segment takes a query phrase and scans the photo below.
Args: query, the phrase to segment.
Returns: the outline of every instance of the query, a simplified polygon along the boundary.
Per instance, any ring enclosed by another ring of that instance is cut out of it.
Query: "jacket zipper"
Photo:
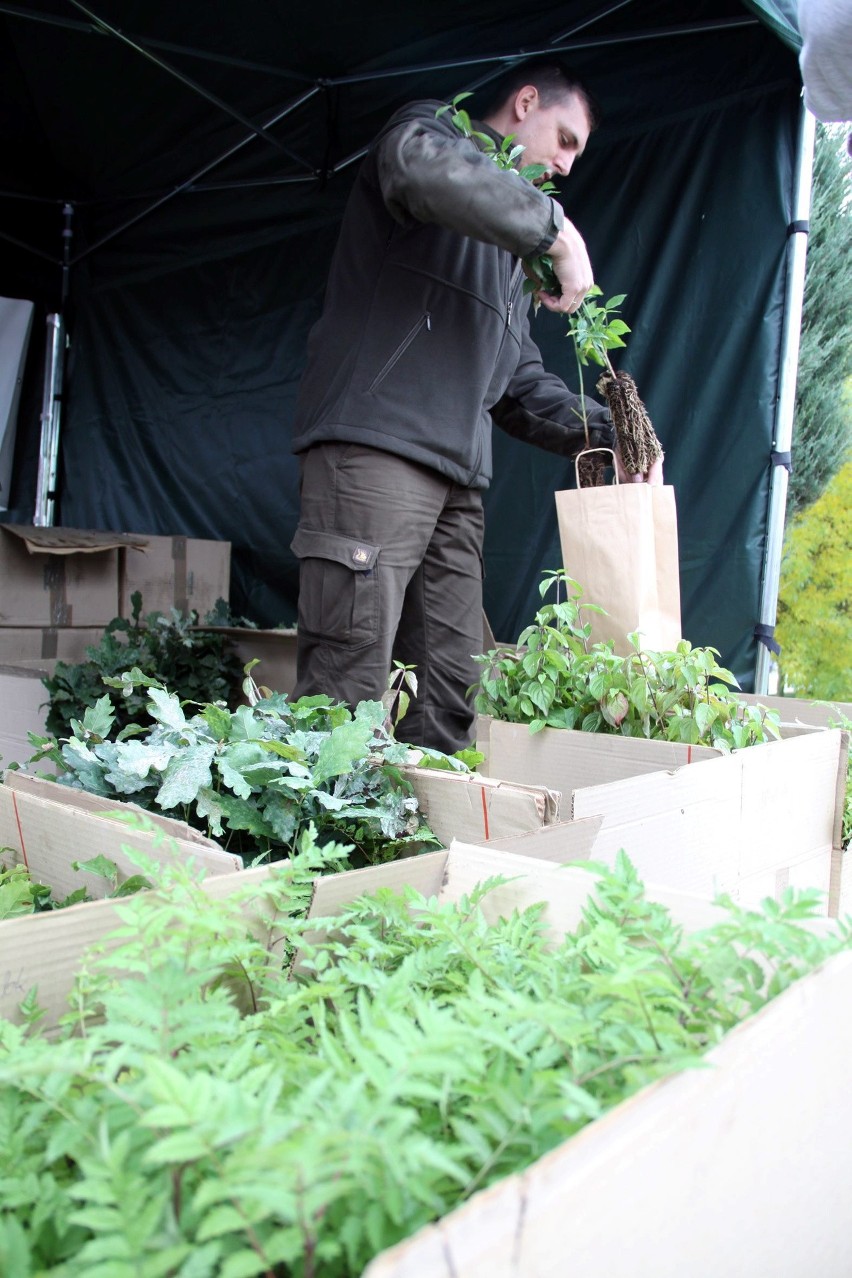
[[[518,278],[523,269],[521,260],[519,259],[510,278],[507,305],[506,327],[510,327],[514,304],[514,295]]]
[[[425,312],[418,320],[385,364],[379,371],[367,389],[367,393],[373,392],[389,374],[395,365],[424,327],[431,332],[431,312]]]

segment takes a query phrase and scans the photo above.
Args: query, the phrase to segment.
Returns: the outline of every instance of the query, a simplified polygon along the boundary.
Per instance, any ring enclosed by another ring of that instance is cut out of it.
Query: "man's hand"
[[[562,290],[560,297],[545,292],[537,294],[542,304],[552,311],[570,313],[577,310],[594,282],[592,268],[585,244],[580,234],[570,221],[566,219],[562,228],[546,252],[553,262],[553,269],[560,283]]]
[[[663,485],[664,481],[663,474],[663,464],[664,456],[661,456],[654,461],[648,471],[644,473],[629,474],[626,470],[617,446],[614,451],[615,465],[618,481],[622,483],[646,483],[654,485]]]

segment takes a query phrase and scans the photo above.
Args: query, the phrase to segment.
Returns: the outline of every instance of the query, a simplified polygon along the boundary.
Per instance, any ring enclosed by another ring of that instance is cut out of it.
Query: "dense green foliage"
[[[229,648],[226,635],[196,629],[196,613],[184,617],[174,609],[169,616],[152,612],[143,619],[141,594],[134,592],[132,619],[116,618],[108,624],[99,643],[86,648],[87,660],[81,663],[57,662],[53,675],[44,679],[49,696],[48,731],[57,736],[68,734],[73,720],[81,720],[85,710],[105,695],[104,682],[134,667],[174,690],[181,698],[204,702],[222,700],[230,702],[238,690],[242,667]],[[143,688],[124,696],[109,697],[118,728],[147,721],[147,698]]]
[[[581,610],[603,611],[595,606],[580,604],[581,588],[561,570],[545,574],[539,589],[542,597],[556,586],[558,601],[541,606],[533,623],[522,631],[516,648],[497,650],[476,658],[483,669],[475,701],[478,711],[509,722],[529,723],[533,732],[548,726],[709,745],[722,749],[740,748],[778,736],[777,715],[744,702],[733,692],[734,674],[719,665],[715,648],[694,648],[682,640],[673,652],[652,652],[641,649],[637,636],[631,636],[636,651],[625,657],[614,654],[611,642],[590,643],[591,623],[581,621]]]
[[[524,1167],[645,1084],[695,1061],[733,1025],[850,939],[847,928],[827,937],[801,928],[815,901],[786,896],[757,913],[733,909],[712,929],[685,939],[662,907],[648,903],[627,860],[600,876],[579,928],[554,947],[546,940],[539,906],[489,926],[478,908],[488,883],[456,906],[385,890],[346,909],[329,939],[307,942],[300,920],[322,857],[307,839],[300,857],[280,866],[261,889],[273,916],[269,933],[303,949],[302,980],[288,979],[285,964],[251,934],[238,901],[214,902],[178,870],[162,894],[145,894],[122,904],[123,941],[108,959],[86,964],[67,1022],[52,1042],[40,1037],[33,1000],[27,1000],[31,1028],[0,1024],[0,1270],[6,1278],[253,1278],[355,1278],[374,1254],[463,1202],[481,1187]]]
[[[780,582],[776,636],[782,649],[779,664],[784,686],[798,696],[829,700],[852,700],[852,460],[845,465],[814,504],[797,516],[787,530]]]
[[[280,693],[230,711],[221,703],[208,703],[189,716],[178,695],[134,669],[111,681],[134,698],[145,692],[147,730],[124,729],[111,737],[116,717],[106,695],[71,724],[71,734],[61,741],[30,737],[42,757],[50,757],[63,772],[59,780],[98,795],[129,800],[147,809],[175,814],[243,856],[287,857],[310,822],[319,830],[321,838],[334,837],[354,844],[356,861],[375,863],[436,843],[419,812],[413,790],[400,773],[401,765],[438,752],[417,751],[394,740],[387,730],[385,709],[380,702],[362,702],[353,712],[323,695],[292,701]],[[463,771],[466,765],[441,754],[436,761]]]
[[[34,881],[26,865],[14,864],[7,868],[3,861],[3,853],[7,850],[0,847],[0,920],[28,915],[54,909],[61,909],[91,899],[85,887],[78,888],[61,900],[54,899],[50,886]],[[96,856],[83,862],[71,861],[72,869],[94,874],[104,880],[108,890],[105,894],[110,897],[125,897],[152,886],[144,875],[131,875],[118,884],[119,872],[114,862],[102,856]]]
[[[794,467],[789,490],[790,512],[801,510],[816,500],[839,468],[849,458],[852,437],[852,310],[848,302],[852,293],[852,162],[844,149],[845,129],[818,125],[803,317],[800,350],[793,444]]]

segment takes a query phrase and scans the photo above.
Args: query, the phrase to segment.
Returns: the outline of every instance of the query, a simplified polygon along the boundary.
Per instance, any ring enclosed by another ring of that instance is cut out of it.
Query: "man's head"
[[[505,136],[511,134],[525,148],[522,163],[544,165],[544,177],[565,176],[584,149],[589,136],[598,123],[598,110],[587,89],[559,61],[535,61],[520,64],[507,73],[495,86],[482,116],[483,120]]]

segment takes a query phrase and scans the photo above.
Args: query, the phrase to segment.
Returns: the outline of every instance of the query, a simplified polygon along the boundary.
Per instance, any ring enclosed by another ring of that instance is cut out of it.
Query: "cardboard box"
[[[0,858],[5,866],[26,864],[34,880],[49,885],[60,899],[83,885],[94,898],[102,898],[109,887],[102,878],[73,870],[71,862],[102,855],[117,864],[120,882],[141,871],[122,848],[134,848],[159,865],[187,861],[205,873],[204,890],[228,892],[252,880],[239,859],[182,822],[145,811],[132,805],[73,790],[51,781],[10,772],[0,786]],[[98,899],[62,910],[0,921],[0,1016],[18,1022],[17,1005],[33,985],[38,985],[41,1003],[46,1011],[45,1025],[52,1026],[67,1009],[67,1000],[85,950],[120,925],[118,900]],[[148,829],[135,829],[115,819],[132,811],[148,824]],[[215,889],[215,884],[225,881],[225,888]]]
[[[230,575],[230,543],[179,536],[160,536],[5,524],[0,528],[0,627],[103,627],[117,616],[132,617],[131,595],[138,589],[142,594],[143,612],[195,609],[202,618],[221,598],[228,599]]]
[[[23,768],[34,753],[28,738],[29,731],[42,736],[47,735],[46,720],[48,705],[48,695],[42,681],[54,663],[37,660],[16,662],[13,666],[0,665],[0,772],[15,763]],[[43,766],[40,771],[48,770]]]
[[[482,776],[477,773],[461,773],[405,766],[400,771],[412,785],[420,808],[434,834],[447,846],[455,838],[474,843],[483,843],[537,830],[560,819],[559,796],[540,786],[519,785]]]
[[[828,913],[837,913],[842,890],[841,833],[849,736],[835,729],[765,744],[679,768],[578,790],[573,793],[570,815],[577,819],[594,814],[604,817],[593,855],[609,864],[623,846],[634,861],[641,877],[710,896],[724,891],[742,903],[757,903],[766,896],[778,896],[786,886],[815,887],[825,892]]]
[[[104,627],[65,627],[21,628],[0,626],[0,663],[5,665],[36,661],[49,662],[59,659],[75,665],[87,660],[86,647],[97,646],[103,637]]]
[[[185,615],[194,609],[201,621],[215,607],[218,600],[228,600],[230,588],[230,564],[231,546],[229,542],[174,536],[144,535],[125,550],[120,561],[119,615],[128,619],[132,617],[131,595],[138,590],[142,595],[142,616],[154,611],[169,614],[173,607]]]
[[[252,678],[259,687],[266,687],[271,691],[291,695],[296,685],[296,629],[257,629],[246,627],[205,627],[200,628],[225,635],[242,667],[256,659],[260,662],[251,671]]]
[[[477,721],[476,748],[486,757],[478,770],[486,775],[516,782],[546,786],[568,797],[578,788],[679,767],[699,760],[720,757],[722,752],[714,748],[600,733],[591,733],[549,727],[532,734],[528,725],[505,722],[488,716],[480,716]]]
[[[837,1067],[852,1047],[852,1018],[844,1013],[852,998],[852,953],[844,953],[797,983],[730,1033],[706,1057],[706,1068],[687,1070],[647,1087],[528,1168],[475,1195],[468,1203],[372,1260],[362,1278],[441,1278],[485,1274],[492,1278],[558,1278],[569,1272],[581,1278],[702,1278],[766,1276],[844,1278],[852,1272],[852,1236],[847,1226],[844,1195],[852,1170],[852,1117],[845,1071]]]
[[[380,865],[324,876],[316,880],[308,918],[333,918],[359,897],[385,887],[398,891],[410,886],[428,898],[435,897],[440,904],[458,902],[482,882],[496,876],[506,877],[506,882],[489,892],[482,902],[483,913],[489,923],[535,904],[545,903],[543,922],[554,942],[578,925],[594,881],[587,871],[561,863],[516,855],[510,852],[453,840],[449,849]],[[689,931],[708,926],[723,916],[723,910],[704,899],[657,884],[645,884],[649,898],[667,906],[676,922]]]
[[[118,549],[133,540],[122,534],[24,526],[5,524],[0,527],[0,626],[29,627],[103,626],[118,614]]]
[[[18,773],[9,773],[0,789],[0,844],[13,850],[5,863],[27,863],[34,877],[49,884],[62,897],[87,882],[93,894],[103,894],[104,884],[72,870],[69,862],[101,853],[118,864],[123,876],[139,870],[121,850],[122,843],[151,854],[153,836],[118,825],[112,817],[141,809],[120,801],[106,799]],[[489,878],[498,864],[514,872],[518,866],[543,865],[587,858],[600,823],[599,819],[567,824],[542,824],[556,812],[546,791],[473,777],[469,782],[450,773],[420,771],[413,781],[422,783],[418,796],[430,803],[434,822],[443,828],[456,822],[473,837],[482,829],[484,803],[493,830],[510,832],[504,841],[514,852],[504,862],[501,850],[476,849],[470,871]],[[116,903],[107,899],[51,914],[0,922],[0,1014],[14,1018],[17,1003],[35,983],[50,1026],[62,1015],[84,950],[117,927]],[[222,877],[212,885],[218,893],[265,881],[275,865],[243,872],[241,862],[183,823],[155,816],[157,829],[177,840],[174,852],[159,846],[153,859],[192,858],[198,865]],[[446,853],[430,854],[381,867],[378,882],[422,881],[421,861],[434,881],[435,866],[446,865]],[[271,922],[258,906],[258,928],[269,930]],[[318,888],[321,907],[327,906],[327,896]],[[234,880],[233,869],[241,871],[230,887],[222,879]],[[349,875],[330,876],[352,882]]]
[[[141,852],[152,862],[166,864],[190,858],[208,874],[229,874],[244,868],[241,857],[228,852],[186,823],[146,811],[134,804],[112,800],[67,787],[49,779],[8,771],[0,788],[0,847],[5,865],[25,864],[35,880],[47,882],[62,897],[84,885],[92,897],[103,897],[109,889],[102,878],[73,870],[70,862],[102,855],[115,862],[119,872],[118,882],[139,873],[139,867],[121,850],[123,845]],[[138,830],[123,822],[133,813],[149,828]]]
[[[707,1057],[708,1068],[690,1070],[651,1085],[530,1167],[476,1195],[464,1207],[377,1257],[368,1267],[363,1278],[441,1278],[485,1274],[492,1278],[553,1278],[564,1273],[568,1254],[572,1272],[591,1278],[636,1278],[636,1274],[662,1278],[817,1274],[840,1278],[852,1271],[852,1239],[846,1226],[843,1195],[852,1163],[852,1138],[845,1074],[838,1064],[852,1044],[852,1018],[838,1014],[852,999],[852,954],[844,954],[803,980],[729,1035]],[[485,900],[492,916],[544,900],[555,936],[575,925],[591,885],[588,874],[456,844],[448,851],[317,880],[311,911],[313,918],[333,916],[365,891],[410,884],[442,901],[457,900],[485,877],[499,873],[510,880]],[[10,920],[0,924],[0,984],[3,1014],[36,982],[54,1017],[60,1014],[81,950],[117,925],[116,902],[104,901],[33,919]],[[648,896],[667,905],[688,931],[709,925],[720,915],[707,901],[651,887]],[[273,867],[208,880],[203,890],[218,898],[268,880]],[[242,902],[258,935],[271,938],[275,929],[269,913]]]
[[[752,705],[762,705],[778,713],[782,726],[809,727],[824,728],[832,725],[839,726],[844,718],[852,722],[852,703],[837,701],[833,702],[815,701],[784,696],[762,696],[755,694],[738,693],[739,698]]]
[[[844,884],[841,839],[848,738],[837,730],[803,733],[726,755],[708,748],[554,729],[531,735],[527,726],[482,719],[479,734],[488,774],[522,782],[537,775],[539,783],[561,792],[560,818],[576,820],[596,815],[604,818],[591,855],[610,864],[623,846],[643,878],[711,898],[722,891],[747,904],[779,894],[787,884],[824,890],[830,913],[852,906],[852,883]]]

